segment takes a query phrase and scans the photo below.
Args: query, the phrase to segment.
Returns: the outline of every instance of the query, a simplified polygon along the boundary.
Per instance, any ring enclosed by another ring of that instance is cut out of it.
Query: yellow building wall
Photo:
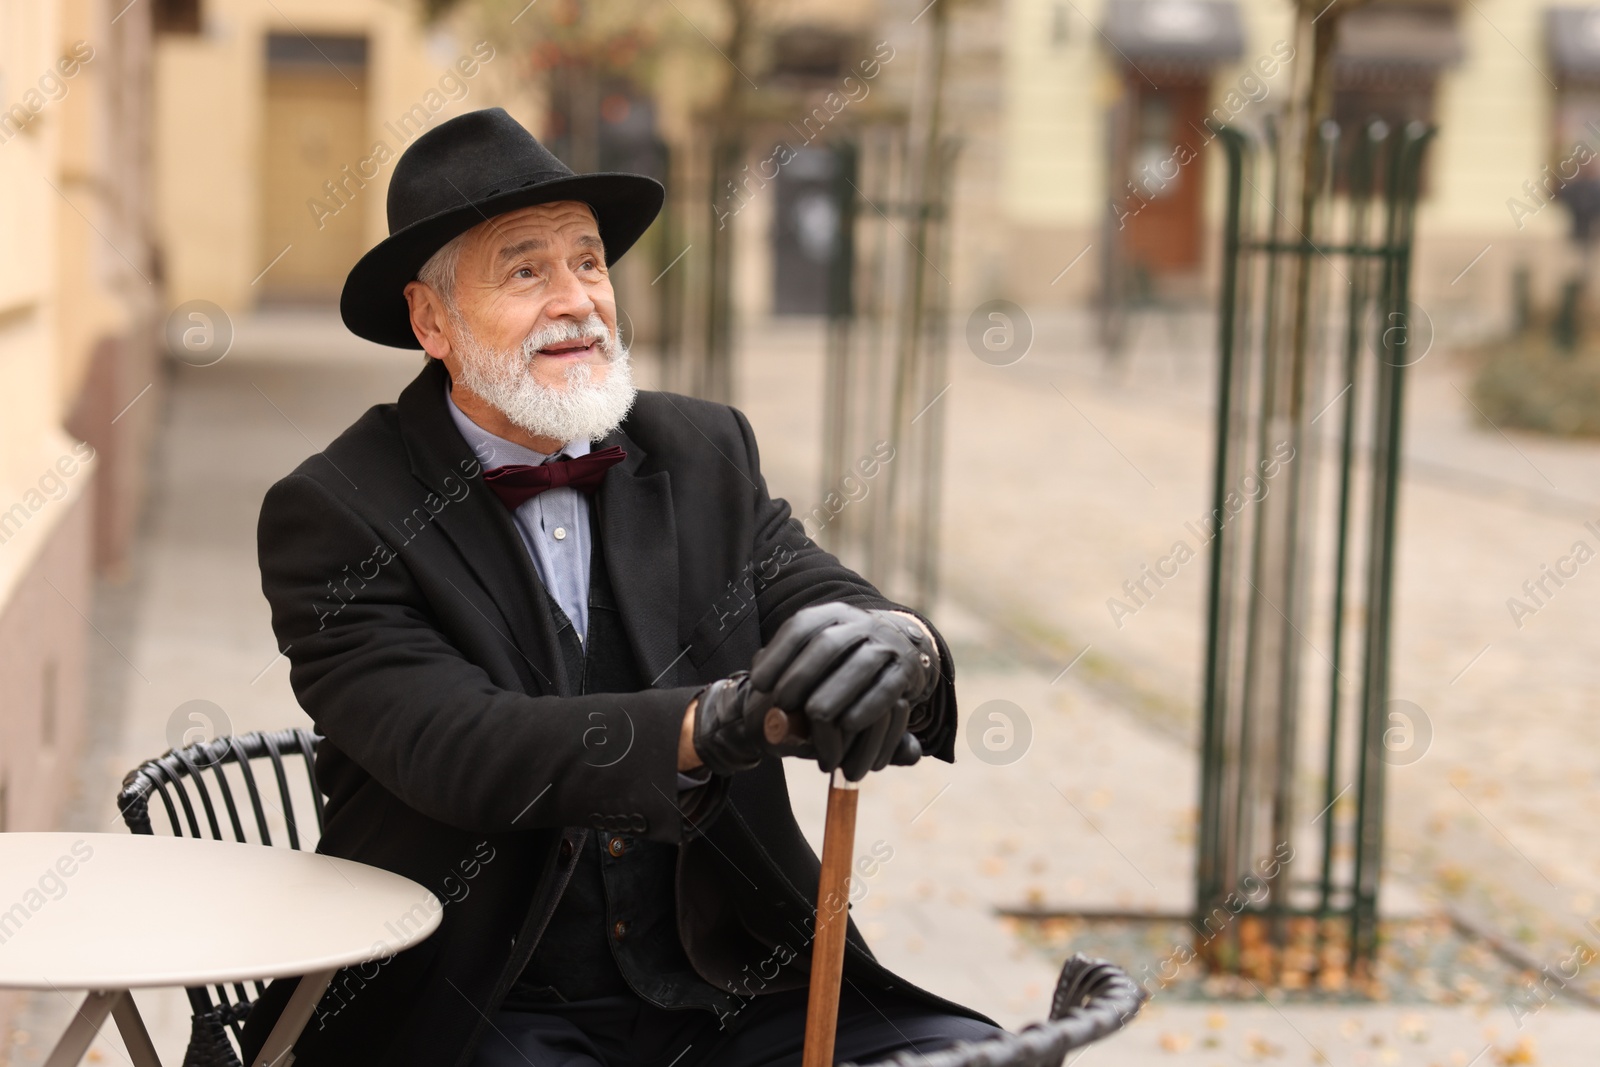
[[[0,146],[0,255],[0,379],[7,383],[0,423],[0,511],[10,507],[55,459],[61,403],[55,357],[58,349],[53,288],[57,273],[54,237],[59,200],[50,183],[56,179],[60,139],[60,105],[40,92],[38,78],[53,70],[60,30],[57,6],[6,0],[0,6],[0,71],[4,71],[0,108],[29,107],[29,96],[44,101],[30,122]],[[0,605],[5,602],[11,581],[26,563],[23,551],[0,552]]]
[[[76,353],[66,353],[57,318],[92,282],[71,272],[75,264],[56,253],[62,215],[70,210],[59,193],[73,144],[70,106],[81,85],[60,72],[63,36],[72,26],[61,4],[22,0],[0,0],[0,121],[9,125],[0,135],[0,347],[0,483],[0,791],[5,801],[0,830],[48,828],[66,791],[60,775],[45,776],[51,754],[41,724],[46,663],[57,667],[55,747],[68,760],[81,749],[83,622],[77,608],[88,605],[90,525],[86,494],[94,480],[94,466],[60,427],[67,395],[63,390],[64,369],[80,365]],[[0,995],[0,1016],[7,1015],[15,998]],[[0,1034],[10,1032],[0,1017]]]
[[[121,196],[122,190],[97,179],[107,169],[98,152],[104,143],[104,115],[98,101],[108,91],[115,55],[109,44],[108,21],[111,16],[97,0],[72,0],[63,4],[59,37],[64,52],[90,57],[78,64],[77,73],[66,80],[67,94],[59,103],[58,205],[56,231],[60,275],[66,279],[90,280],[97,283],[73,289],[72,299],[58,304],[58,395],[67,403],[83,386],[95,342],[103,336],[123,333],[129,328],[129,306],[114,289],[119,277],[131,269],[144,276],[132,280],[154,289],[147,264],[136,261],[137,243],[118,230],[115,213],[105,209],[107,200]]]
[[[1052,36],[1060,0],[1010,0],[1005,9],[1003,151],[1001,187],[1007,221],[1024,226],[1098,226],[1105,210],[1103,113],[1116,91],[1113,69],[1102,56],[1102,40],[1086,16],[1099,20],[1101,12],[1093,7],[1065,5],[1066,41],[1056,42]]]
[[[1549,151],[1550,117],[1556,90],[1542,70],[1545,60],[1543,21],[1545,6],[1521,0],[1476,0],[1461,9],[1458,20],[1466,53],[1464,64],[1443,81],[1438,99],[1439,140],[1432,146],[1433,182],[1419,222],[1423,232],[1463,232],[1509,238],[1519,233],[1506,204],[1508,197],[1523,197],[1522,182],[1538,178]],[[1566,232],[1567,214],[1554,207],[1529,220],[1523,233],[1530,237],[1560,237]]]

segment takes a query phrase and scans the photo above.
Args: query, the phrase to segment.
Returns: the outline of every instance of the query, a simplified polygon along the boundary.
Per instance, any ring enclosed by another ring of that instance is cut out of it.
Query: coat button
[[[620,941],[625,937],[628,929],[628,923],[625,921],[618,921],[614,923],[612,930],[613,936]]]
[[[627,848],[625,840],[620,836],[614,836],[610,838],[608,845],[608,851],[614,857],[619,857],[623,855]]]
[[[559,855],[560,861],[565,862],[569,861],[573,854],[573,848],[572,843],[568,840],[562,840],[559,850]]]

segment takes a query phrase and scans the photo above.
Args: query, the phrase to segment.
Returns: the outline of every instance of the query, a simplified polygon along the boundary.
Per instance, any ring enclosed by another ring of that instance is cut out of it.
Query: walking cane
[[[832,772],[827,803],[815,921],[802,1067],[832,1067],[848,924],[849,878],[851,873],[859,788],[837,769]],[[770,744],[806,739],[805,721],[801,716],[790,717],[779,708],[771,708],[763,721],[765,735]]]

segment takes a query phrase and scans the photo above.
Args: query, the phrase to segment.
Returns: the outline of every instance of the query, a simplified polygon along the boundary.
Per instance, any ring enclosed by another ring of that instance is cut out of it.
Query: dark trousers
[[[805,989],[757,997],[742,1009],[738,1028],[721,1029],[715,1015],[698,1009],[665,1010],[630,995],[554,1004],[540,1012],[502,1011],[495,1015],[471,1067],[794,1067],[801,1062],[807,998]],[[961,1041],[977,1041],[999,1035],[1001,1030],[963,1016],[945,1014],[892,995],[874,996],[870,1001],[847,986],[842,995],[834,1061],[840,1063],[870,1064],[904,1050],[931,1052]]]

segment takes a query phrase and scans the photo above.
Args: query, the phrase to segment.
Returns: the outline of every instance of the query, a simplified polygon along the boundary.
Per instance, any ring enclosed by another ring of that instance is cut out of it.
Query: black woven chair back
[[[1068,1052],[1088,1045],[1121,1029],[1138,1013],[1145,1000],[1145,992],[1121,969],[1106,961],[1078,954],[1066,961],[1057,984],[1048,1021],[1027,1026],[1022,1031],[979,1042],[959,1042],[948,1048],[928,1053],[902,1052],[872,1067],[1060,1067]]]
[[[158,821],[164,817],[166,832],[175,836],[301,848],[314,848],[323,828],[323,800],[315,779],[314,756],[318,735],[299,728],[223,737],[173,750],[140,765],[124,778],[117,804],[131,833],[154,835],[150,800],[159,796]],[[193,1013],[190,1039],[182,1067],[242,1067],[239,1052],[243,1020],[265,987],[261,982],[210,987],[187,989]]]

